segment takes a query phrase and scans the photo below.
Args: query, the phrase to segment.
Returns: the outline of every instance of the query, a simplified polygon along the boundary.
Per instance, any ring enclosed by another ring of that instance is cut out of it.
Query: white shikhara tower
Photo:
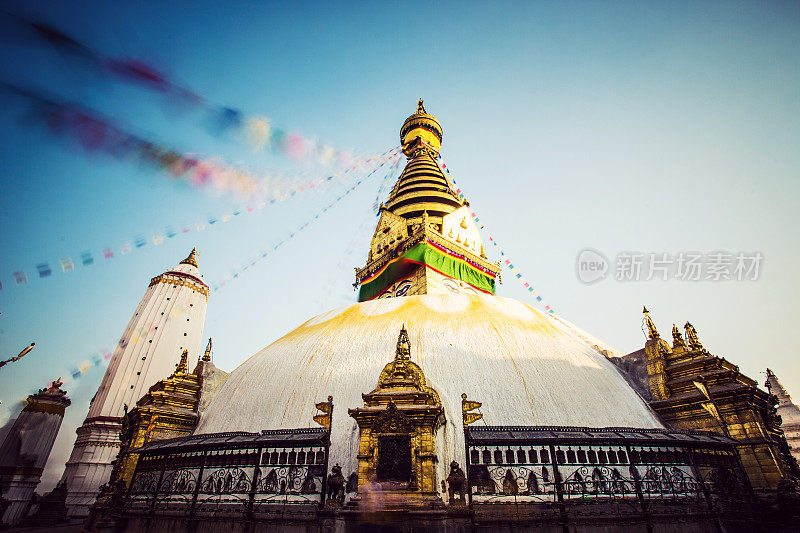
[[[153,278],[127,326],[118,344],[98,390],[90,405],[88,414],[82,426],[77,429],[77,438],[62,479],[66,481],[68,493],[67,502],[70,516],[85,516],[98,494],[99,487],[109,480],[112,468],[111,463],[119,452],[121,419],[127,408],[133,407],[152,385],[174,373],[184,348],[194,355],[200,351],[209,290],[199,274],[195,249],[175,268]]]

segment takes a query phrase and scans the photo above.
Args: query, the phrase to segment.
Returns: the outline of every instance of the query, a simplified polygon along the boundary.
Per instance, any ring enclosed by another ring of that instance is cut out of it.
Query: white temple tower
[[[782,417],[782,429],[789,445],[793,456],[800,461],[800,408],[793,403],[790,396],[775,374],[768,367],[767,372],[767,384],[772,394],[778,397],[779,402],[776,413]]]
[[[111,463],[119,452],[121,420],[126,408],[132,408],[153,384],[174,372],[184,348],[194,355],[200,352],[209,288],[202,280],[198,268],[195,249],[175,268],[153,278],[120,339],[97,393],[91,402],[88,414],[82,426],[77,429],[77,439],[62,478],[67,483],[69,516],[85,516],[98,493],[99,487],[108,481],[112,470]]]
[[[0,447],[0,494],[9,504],[0,520],[3,525],[15,525],[24,517],[34,491],[40,480],[44,468],[63,420],[66,408],[72,403],[60,387],[61,381],[57,380],[48,388],[39,390],[36,394],[28,396],[26,405],[21,412]]]

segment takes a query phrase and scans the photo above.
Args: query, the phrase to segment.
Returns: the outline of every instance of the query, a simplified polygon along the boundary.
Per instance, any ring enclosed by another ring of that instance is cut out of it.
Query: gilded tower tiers
[[[647,376],[652,397],[651,406],[668,426],[675,429],[709,431],[719,433],[736,440],[739,456],[753,488],[757,490],[775,490],[783,477],[797,475],[797,469],[790,457],[788,448],[774,405],[778,399],[758,388],[756,382],[739,371],[739,367],[724,358],[713,355],[702,344],[694,326],[687,321],[684,327],[685,339],[677,327],[673,326],[673,346],[662,340],[648,312],[644,309],[648,338],[645,345]]]
[[[488,261],[480,236],[469,212],[469,203],[457,193],[454,186],[442,170],[437,161],[443,136],[441,125],[435,117],[427,113],[420,99],[416,112],[407,118],[401,129],[400,135],[404,153],[408,158],[408,162],[385,203],[381,205],[379,221],[370,245],[367,264],[356,272],[356,284],[361,286],[359,301],[409,295],[455,293],[494,293],[496,280],[500,271],[499,265]]]

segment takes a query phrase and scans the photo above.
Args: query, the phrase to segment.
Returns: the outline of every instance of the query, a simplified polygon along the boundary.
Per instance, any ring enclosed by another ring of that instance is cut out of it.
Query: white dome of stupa
[[[643,399],[632,389],[611,362],[570,327],[528,305],[512,299],[487,295],[430,294],[368,301],[343,307],[313,318],[249,358],[232,373],[202,417],[195,433],[242,431],[257,432],[263,429],[312,427],[316,404],[332,394],[335,407],[333,414],[330,464],[340,463],[346,475],[357,470],[359,428],[347,410],[363,407],[362,395],[374,390],[383,367],[393,359],[399,331],[404,324],[410,337],[411,360],[421,367],[429,385],[439,393],[447,422],[437,434],[439,480],[452,459],[464,463],[461,393],[466,393],[469,399],[483,403],[481,410],[487,425],[515,425],[660,428],[664,427]]]

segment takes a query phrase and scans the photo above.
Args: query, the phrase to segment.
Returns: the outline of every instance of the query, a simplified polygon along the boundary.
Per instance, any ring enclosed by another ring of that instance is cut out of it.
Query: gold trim
[[[164,273],[151,279],[149,286],[155,285],[158,283],[165,283],[174,285],[185,286],[203,294],[206,298],[208,300],[210,292],[207,286],[203,286],[173,275],[171,276],[169,272]]]

